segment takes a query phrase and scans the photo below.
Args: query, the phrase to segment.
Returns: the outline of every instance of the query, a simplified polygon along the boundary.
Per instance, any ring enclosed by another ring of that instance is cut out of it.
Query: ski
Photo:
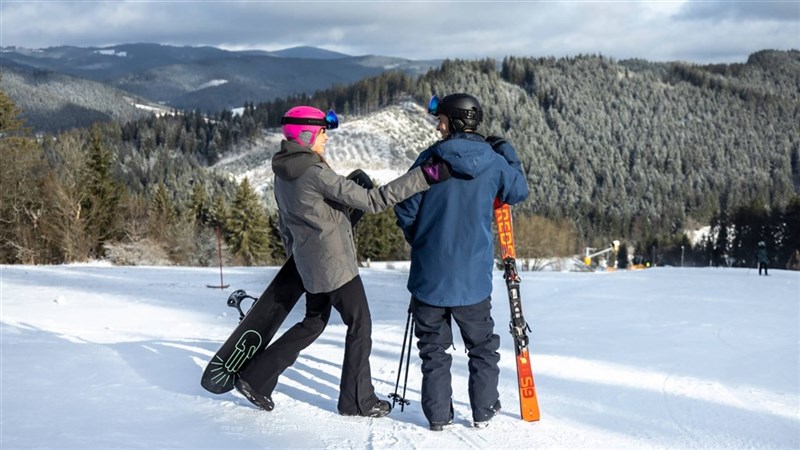
[[[529,342],[527,334],[530,329],[523,316],[520,294],[520,278],[516,269],[515,252],[511,212],[510,205],[500,203],[496,199],[495,206],[495,219],[497,227],[502,259],[504,267],[504,276],[508,292],[511,313],[510,332],[514,340],[519,391],[521,419],[531,422],[540,420],[540,414],[529,354],[528,346]]]

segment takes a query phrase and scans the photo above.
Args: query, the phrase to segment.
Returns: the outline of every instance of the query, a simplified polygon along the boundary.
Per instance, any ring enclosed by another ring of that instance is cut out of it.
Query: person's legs
[[[450,370],[452,362],[452,356],[445,351],[453,342],[449,309],[426,304],[414,298],[412,304],[412,313],[415,324],[414,334],[418,339],[418,346],[422,369],[422,380],[421,401],[423,412],[431,425],[444,424],[452,422],[452,391]]]
[[[314,342],[324,330],[330,316],[331,308],[330,300],[327,293],[314,294],[306,293],[306,314],[303,320],[292,327],[263,351],[249,362],[238,375],[258,393],[269,398],[277,384],[279,376],[290,366],[295,362],[300,352]]]
[[[475,423],[490,420],[496,413],[499,408],[499,394],[498,390],[499,376],[499,352],[500,338],[494,331],[494,322],[491,316],[491,302],[489,298],[477,304],[452,308],[452,315],[458,325],[468,353],[469,379],[468,386],[470,402]]]
[[[348,415],[369,415],[371,410],[378,401],[372,382],[369,358],[372,346],[371,333],[371,317],[364,288],[360,276],[357,277],[331,293],[331,302],[333,306],[340,314],[347,328],[344,357],[341,376],[338,409],[341,414]]]

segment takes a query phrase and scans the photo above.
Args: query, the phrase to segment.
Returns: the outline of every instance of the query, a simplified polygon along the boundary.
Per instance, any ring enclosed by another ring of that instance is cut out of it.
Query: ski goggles
[[[436,115],[438,114],[438,111],[440,103],[440,99],[435,95],[433,95],[429,101],[428,106],[428,110],[429,114]]]
[[[334,110],[329,110],[326,114],[324,118],[309,118],[287,117],[283,117],[281,120],[281,125],[287,124],[304,125],[315,125],[323,127],[329,130],[338,128],[339,122],[338,117]]]

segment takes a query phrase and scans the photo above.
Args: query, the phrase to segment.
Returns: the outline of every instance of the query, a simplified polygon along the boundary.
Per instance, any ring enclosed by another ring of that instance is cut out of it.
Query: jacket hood
[[[469,178],[473,178],[488,169],[492,163],[494,152],[491,147],[480,134],[474,133],[456,132],[446,139],[434,145],[431,149],[431,153],[441,158],[450,164],[452,171],[465,176]]]
[[[290,181],[297,179],[310,167],[316,164],[324,161],[320,155],[316,153],[308,147],[303,146],[293,141],[283,140],[281,143],[281,150],[272,157],[272,168],[275,175],[282,179]]]

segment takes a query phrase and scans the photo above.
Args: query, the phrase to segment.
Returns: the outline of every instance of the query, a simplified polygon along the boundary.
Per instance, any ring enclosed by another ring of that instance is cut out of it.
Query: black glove
[[[438,184],[452,177],[451,170],[448,163],[437,157],[431,157],[420,166],[424,176],[429,185]]]
[[[489,136],[485,138],[486,142],[490,144],[496,152],[499,147],[499,146],[505,143],[506,143],[505,139],[501,137],[497,136]]]
[[[518,164],[519,160],[514,149],[504,138],[496,136],[490,136],[484,139],[489,143],[494,151],[504,157],[505,160],[510,164]]]

